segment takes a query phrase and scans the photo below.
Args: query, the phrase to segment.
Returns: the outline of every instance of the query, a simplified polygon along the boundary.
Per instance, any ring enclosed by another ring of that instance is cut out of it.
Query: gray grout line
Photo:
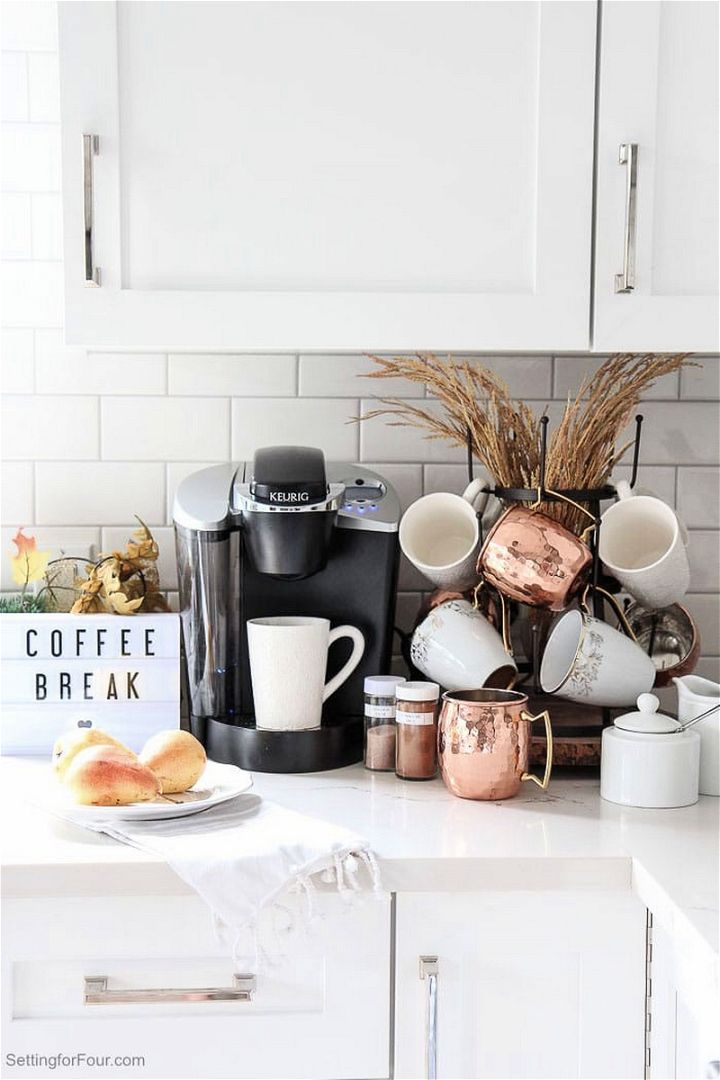
[[[28,123],[30,122],[31,112],[30,74],[29,61],[29,56],[26,50],[24,54],[25,80],[26,86],[25,85],[26,106]]]
[[[153,399],[219,399],[228,397],[239,400],[298,401],[306,402],[345,401],[350,402],[358,399],[351,394],[322,395],[252,394],[239,394],[205,393],[197,391],[193,393],[172,393],[168,391],[148,394],[140,393],[134,394],[124,391],[119,393],[103,392],[102,397],[110,399],[125,398],[148,400]],[[650,405],[720,405],[720,399],[704,397],[682,398],[654,398],[641,399],[640,407]],[[80,387],[67,391],[33,391],[33,395],[62,398],[73,396],[80,397],[97,395],[91,392],[84,392]],[[526,399],[515,397],[515,401],[525,400],[527,404],[541,406],[548,403],[563,404],[567,398],[554,396],[547,399],[530,398]],[[30,396],[28,391],[19,392],[3,391],[2,397]],[[435,401],[435,397],[425,398],[414,398],[406,397],[397,400],[411,402]],[[33,327],[8,327],[2,329],[13,330],[22,329],[33,331]],[[366,402],[377,402],[378,398],[362,398]]]

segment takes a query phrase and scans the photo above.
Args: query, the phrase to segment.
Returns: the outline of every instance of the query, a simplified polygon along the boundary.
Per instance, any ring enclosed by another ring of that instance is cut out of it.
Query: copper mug
[[[514,504],[498,520],[488,535],[478,557],[477,572],[505,597],[529,605],[557,611],[563,610],[585,581],[592,563],[592,554],[585,540],[595,526],[595,519],[579,538],[560,523],[537,510],[537,502],[532,508]],[[589,512],[573,503],[590,517]]]
[[[461,798],[480,800],[498,800],[512,797],[517,794],[523,781],[532,781],[543,790],[547,789],[551,774],[553,750],[551,721],[547,710],[535,716],[528,713],[528,696],[520,691],[485,689],[445,693],[439,719],[438,738],[438,756],[441,775],[449,792]],[[547,755],[543,779],[528,772],[529,752],[532,721],[544,719],[547,742]]]

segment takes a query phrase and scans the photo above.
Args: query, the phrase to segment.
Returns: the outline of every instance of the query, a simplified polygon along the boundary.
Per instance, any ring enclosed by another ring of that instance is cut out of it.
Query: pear
[[[147,741],[141,752],[139,760],[153,771],[160,779],[163,794],[184,792],[196,783],[205,769],[207,758],[202,744],[189,732],[177,729],[157,733]]]
[[[98,745],[81,750],[75,755],[65,774],[65,785],[76,802],[83,805],[112,806],[151,801],[161,793],[161,783],[151,770],[139,762],[135,756],[130,756],[123,750],[109,745]]]
[[[65,733],[57,739],[54,745],[52,757],[53,767],[58,777],[62,781],[72,761],[79,752],[90,747],[102,745],[113,747],[123,752],[134,760],[138,760],[136,754],[112,736],[99,729],[91,728],[82,729],[78,728]]]

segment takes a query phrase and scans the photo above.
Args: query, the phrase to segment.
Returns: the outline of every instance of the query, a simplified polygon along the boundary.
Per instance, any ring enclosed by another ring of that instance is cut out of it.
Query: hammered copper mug
[[[551,721],[547,710],[535,716],[528,713],[528,696],[520,691],[485,689],[444,693],[439,721],[438,736],[438,757],[441,776],[451,793],[461,798],[479,800],[498,800],[512,797],[517,794],[523,781],[532,781],[544,790],[548,788],[552,767],[553,747]],[[547,743],[545,772],[542,779],[528,772],[529,751],[532,721],[544,719]]]
[[[504,596],[522,603],[555,611],[562,611],[585,582],[592,563],[592,554],[584,538],[595,526],[595,520],[580,538],[555,520],[533,507],[513,505],[498,520],[488,535],[478,557],[477,572]]]

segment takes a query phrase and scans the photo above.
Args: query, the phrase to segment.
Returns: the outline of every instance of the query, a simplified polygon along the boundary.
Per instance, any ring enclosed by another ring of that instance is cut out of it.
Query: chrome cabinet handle
[[[425,1034],[426,1040],[425,1054],[426,1062],[426,1080],[437,1080],[437,992],[438,956],[421,956],[419,960],[420,978],[428,982],[426,1006]]]
[[[622,143],[619,148],[619,164],[626,166],[625,226],[624,234],[623,257],[623,272],[615,275],[615,293],[631,293],[635,287],[636,227],[637,169],[638,161],[638,143]]]
[[[251,974],[234,974],[231,987],[165,988],[124,989],[113,990],[108,988],[108,978],[104,976],[92,977],[84,977],[84,1005],[130,1003],[147,1003],[228,1001],[251,1002],[256,988],[256,976]]]
[[[93,159],[99,152],[99,137],[95,135],[83,134],[83,201],[85,287],[100,287],[99,269],[94,266],[93,255],[93,190],[94,182]]]

